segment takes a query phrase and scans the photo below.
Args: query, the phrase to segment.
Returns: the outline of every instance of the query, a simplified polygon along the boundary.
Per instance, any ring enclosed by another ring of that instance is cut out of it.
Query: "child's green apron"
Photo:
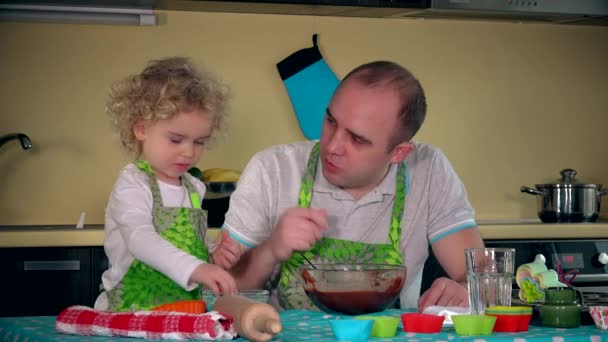
[[[388,244],[377,244],[329,238],[324,237],[308,251],[303,253],[314,263],[333,264],[355,263],[364,264],[380,264],[403,265],[403,258],[400,247],[401,227],[405,198],[407,192],[405,179],[406,171],[406,163],[399,163],[396,179],[396,192],[389,231]],[[302,281],[298,271],[305,261],[299,253],[293,253],[290,259],[284,262],[281,267],[281,272],[277,292],[279,303],[284,309],[298,309],[319,310],[308,298],[303,290]],[[310,207],[312,196],[312,190],[319,157],[319,144],[317,143],[311,151],[307,164],[307,169],[303,177],[298,202],[298,207]]]
[[[209,254],[204,242],[204,236],[206,228],[206,214],[201,208],[200,196],[190,181],[185,176],[181,179],[189,194],[192,208],[164,207],[159,187],[153,171],[147,162],[139,161],[136,166],[148,175],[153,201],[152,213],[154,226],[159,235],[180,249],[204,261],[209,263]],[[196,299],[201,298],[201,290],[197,288],[189,292],[158,271],[135,259],[119,284],[107,293],[110,311],[146,310],[162,304],[181,300]]]

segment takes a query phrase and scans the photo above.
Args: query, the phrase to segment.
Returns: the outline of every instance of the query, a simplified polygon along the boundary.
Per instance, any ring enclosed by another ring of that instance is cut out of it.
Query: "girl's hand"
[[[202,284],[213,292],[217,296],[224,294],[235,294],[237,291],[236,283],[232,275],[219,266],[214,264],[201,264],[195,269],[190,277],[190,281],[195,283]]]
[[[238,261],[240,257],[242,250],[240,243],[230,237],[228,231],[224,230],[221,233],[221,237],[219,246],[212,252],[213,263],[225,269],[228,269],[234,266]]]

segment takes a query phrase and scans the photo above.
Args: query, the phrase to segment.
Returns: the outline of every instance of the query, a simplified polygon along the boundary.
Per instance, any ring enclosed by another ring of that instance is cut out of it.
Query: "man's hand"
[[[433,305],[444,306],[469,307],[468,291],[466,287],[451,279],[443,277],[436,279],[428,290],[423,293],[418,302],[418,309],[421,313],[426,307]]]
[[[228,269],[235,265],[239,259],[242,251],[241,246],[237,241],[231,238],[229,232],[224,229],[221,233],[220,243],[218,247],[212,252],[213,263],[225,269]]]
[[[328,228],[327,213],[325,209],[301,208],[292,208],[285,211],[279,220],[278,224],[275,227],[270,238],[270,247],[275,258],[280,262],[287,260],[294,251],[306,251],[312,247],[316,242],[322,238],[323,232]]]

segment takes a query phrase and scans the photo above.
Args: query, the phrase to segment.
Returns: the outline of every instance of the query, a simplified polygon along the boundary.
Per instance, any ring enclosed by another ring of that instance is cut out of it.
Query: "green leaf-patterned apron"
[[[206,229],[206,214],[201,208],[200,196],[191,182],[185,176],[181,179],[189,194],[192,208],[176,207],[164,207],[158,183],[153,171],[146,161],[138,161],[136,166],[148,175],[153,201],[152,213],[154,226],[159,235],[180,249],[204,261],[209,262],[209,254],[204,242],[204,236]],[[138,260],[134,260],[119,284],[107,292],[110,311],[146,310],[162,304],[181,300],[198,299],[202,296],[199,288],[188,292],[165,275]]]
[[[404,163],[399,163],[396,178],[396,193],[390,222],[388,244],[377,244],[329,238],[324,237],[309,250],[303,254],[314,263],[334,264],[353,263],[365,264],[374,263],[396,265],[403,265],[403,257],[400,249],[401,223],[404,208],[406,189],[405,175],[406,167]],[[308,298],[303,289],[301,277],[298,275],[298,271],[305,261],[299,253],[293,253],[291,257],[281,265],[280,279],[277,288],[278,303],[285,309],[298,309],[319,310]],[[318,142],[311,151],[307,164],[307,169],[303,177],[298,202],[298,207],[309,207],[312,199],[312,190],[318,163],[320,146]]]

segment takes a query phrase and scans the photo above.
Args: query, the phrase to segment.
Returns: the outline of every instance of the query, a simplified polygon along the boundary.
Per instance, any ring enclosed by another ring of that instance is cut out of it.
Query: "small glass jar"
[[[545,289],[545,303],[540,308],[540,312],[542,324],[545,327],[568,328],[574,328],[580,326],[581,312],[581,305],[583,302],[581,291],[572,288],[564,287],[552,287]]]

